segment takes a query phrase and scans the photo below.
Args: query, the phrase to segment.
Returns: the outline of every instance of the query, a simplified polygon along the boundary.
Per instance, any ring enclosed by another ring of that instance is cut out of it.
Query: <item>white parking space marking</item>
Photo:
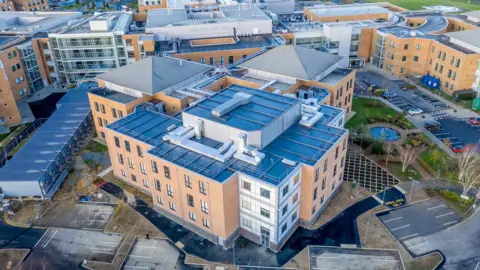
[[[154,248],[154,249],[158,247],[152,246],[146,246],[136,245],[136,247],[141,248]]]
[[[453,222],[449,222],[442,224],[445,226],[455,223],[458,223],[458,221],[451,221]]]
[[[48,247],[47,246],[56,234],[57,234],[58,230],[55,230],[55,232],[53,234],[46,243],[43,247],[44,248]]]
[[[97,242],[99,243],[107,245],[111,245],[116,246],[118,245],[118,243],[110,242]]]
[[[425,244],[429,242],[427,241],[424,242],[416,245],[410,246],[407,248],[411,250],[412,248],[420,246]]]
[[[434,207],[427,208],[427,210],[431,210],[436,209],[441,207],[445,207],[446,206],[444,203],[443,205],[439,205]]]
[[[396,217],[398,218],[394,218],[387,220],[385,220],[384,223],[390,222],[396,220],[403,218],[404,217]]]
[[[411,237],[418,235],[418,233],[414,233],[416,234],[410,234],[412,235],[405,236],[401,238],[398,239],[401,240]]]
[[[134,257],[143,258],[151,259],[152,257],[147,256],[135,255],[130,255],[130,257]]]
[[[97,253],[108,254],[114,255],[116,253],[110,252],[100,251],[96,250],[92,250],[93,253]]]
[[[147,270],[150,268],[146,267],[134,266],[124,266],[125,269],[129,268],[136,269],[147,269]]]
[[[398,262],[398,260],[386,259],[374,259],[374,261],[378,261],[393,262]]]
[[[391,230],[392,232],[397,230],[405,228],[410,226],[410,224],[407,224],[407,225],[392,229]]]
[[[320,256],[317,258],[326,259],[336,259],[339,257],[332,257],[324,256]]]
[[[454,214],[456,213],[452,211],[452,212],[447,213],[442,215],[437,216],[434,218],[438,218],[446,216],[453,214]]]
[[[479,268],[480,264],[480,262],[477,262],[477,264],[474,270],[477,270]]]

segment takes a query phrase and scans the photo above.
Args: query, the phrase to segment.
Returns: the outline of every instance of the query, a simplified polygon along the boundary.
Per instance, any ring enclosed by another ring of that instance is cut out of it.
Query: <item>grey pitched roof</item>
[[[214,67],[184,60],[153,56],[142,60],[135,63],[124,66],[102,74],[97,77],[99,79],[136,90],[144,93],[148,95],[153,95],[192,77],[212,69]]]
[[[452,38],[476,47],[480,49],[480,37],[479,39],[480,33],[480,28],[478,29],[468,30],[462,31],[445,33],[445,35]]]
[[[287,76],[305,80],[311,80],[324,71],[341,60],[343,57],[302,47],[292,46],[281,46],[268,51],[244,63],[240,64],[241,67],[254,69]]]

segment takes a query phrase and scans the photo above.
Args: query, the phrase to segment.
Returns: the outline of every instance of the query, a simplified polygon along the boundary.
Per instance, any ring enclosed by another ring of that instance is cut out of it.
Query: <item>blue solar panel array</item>
[[[347,132],[344,130],[328,126],[319,122],[310,128],[297,124],[293,125],[261,151],[266,155],[259,165],[254,166],[243,161],[232,157],[224,163],[213,159],[201,154],[162,140],[163,135],[167,134],[167,128],[173,125],[178,126],[183,125],[178,115],[173,117],[147,110],[140,110],[106,127],[146,143],[155,147],[148,152],[155,156],[215,180],[222,182],[238,171],[268,182],[272,184],[278,184],[296,168],[281,161],[285,158],[298,163],[313,165]],[[253,102],[242,107],[256,106],[257,110],[277,110],[277,115],[283,113],[297,100],[259,90],[235,86],[233,86],[202,102],[204,107],[208,107],[208,113],[195,110],[196,106],[186,110],[191,113],[200,115],[211,115],[211,102],[216,105],[221,100],[225,101],[239,90],[254,94]],[[205,137],[197,141],[213,148],[219,148],[223,143]],[[240,118],[236,121],[228,123],[234,126],[249,127],[249,120]],[[246,109],[238,108],[228,114],[233,118],[237,116]],[[257,104],[263,96],[270,103],[271,107],[265,107],[265,104]],[[335,115],[336,111],[327,108],[329,115]],[[264,118],[266,123],[274,118]],[[276,96],[272,100],[271,95]],[[272,109],[272,107],[284,109]]]

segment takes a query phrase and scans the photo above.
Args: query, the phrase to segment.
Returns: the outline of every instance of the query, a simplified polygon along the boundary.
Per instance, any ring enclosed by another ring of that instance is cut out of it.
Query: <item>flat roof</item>
[[[476,10],[478,11],[471,11],[463,13],[461,14],[469,17],[480,18],[480,10]]]
[[[480,28],[477,28],[477,29],[454,32],[451,32],[445,34],[445,35],[453,39],[455,39],[473,46],[480,48]]]
[[[0,12],[0,30],[4,33],[29,34],[32,35],[39,32],[45,32],[65,24],[70,21],[82,16],[82,12],[23,12],[9,11],[9,12]]]
[[[341,68],[337,68],[331,73],[325,77],[320,80],[319,81],[319,82],[330,85],[334,85],[341,81],[342,80],[352,72],[354,71],[350,69]]]
[[[103,87],[89,91],[91,92],[89,93],[106,98],[110,100],[118,102],[123,104],[127,104],[139,98],[135,97],[116,91]]]
[[[323,113],[323,117],[318,121],[321,123],[327,125],[329,125],[333,119],[334,120],[337,117],[344,112],[342,109],[335,107],[327,105],[321,105],[319,112]]]
[[[270,34],[266,35],[257,35],[241,37],[237,37],[237,42],[232,44],[216,44],[200,46],[190,46],[190,40],[182,40],[178,49],[178,53],[183,53],[198,52],[209,51],[232,50],[251,48],[268,47],[266,48],[284,45],[282,43],[278,38]],[[198,38],[194,40],[199,40]]]
[[[375,4],[369,5],[354,5],[336,6],[314,7],[313,8],[307,7],[307,9],[316,14],[323,17],[340,16],[352,16],[359,15],[378,14],[382,14],[391,12],[387,9]]]
[[[73,134],[84,121],[90,112],[90,106],[87,93],[89,88],[77,88],[69,90],[57,104],[57,109],[50,117],[33,135],[5,166],[0,171],[0,182],[5,181],[38,181],[41,177],[62,153],[62,150],[72,138]]]
[[[198,103],[194,106],[186,109],[183,113],[191,114],[224,125],[230,126],[241,130],[250,131],[262,129],[291,108],[300,101],[288,97],[264,91],[236,85],[232,85],[218,93],[207,98]],[[212,109],[230,100],[233,96],[240,92],[251,94],[250,103],[237,107],[221,117],[212,116]]]
[[[114,31],[124,32],[124,30],[128,30],[128,24],[130,21],[132,16],[131,13],[119,12],[104,12],[106,13],[101,13],[93,16],[69,27],[60,33],[63,34],[78,34],[95,33],[116,32]],[[90,23],[92,21],[107,21],[109,18],[111,21],[109,29],[105,30],[91,30]]]
[[[3,45],[7,44],[8,43],[17,39],[17,36],[13,36],[1,35],[0,38],[0,46]]]

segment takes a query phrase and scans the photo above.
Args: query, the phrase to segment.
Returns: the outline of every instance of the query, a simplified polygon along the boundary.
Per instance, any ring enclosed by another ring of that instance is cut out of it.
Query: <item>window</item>
[[[323,204],[324,200],[324,195],[322,195],[320,203]]]
[[[219,61],[220,65],[223,65],[224,63],[224,57],[222,56],[221,55]]]
[[[313,181],[317,182],[319,177],[319,168],[316,168],[315,171],[315,175],[314,179],[316,179]]]
[[[148,180],[144,179],[143,182],[144,187],[147,187],[148,189]]]
[[[245,227],[249,228],[252,228],[252,221],[250,219],[244,218],[242,219],[242,223]]]
[[[407,57],[406,56],[402,56],[402,60],[403,62],[407,60]]]
[[[414,62],[418,62],[419,61],[419,57],[418,56],[414,56],[413,59]]]
[[[339,148],[337,145],[335,152],[335,159],[337,159],[338,158]]]
[[[102,138],[106,138],[106,136],[104,132],[102,130],[100,133]]]
[[[104,126],[107,126],[108,124],[107,120],[105,119],[103,119]]]
[[[190,176],[186,175],[184,175],[185,182],[185,186],[189,188],[193,188],[192,187],[190,179]]]
[[[295,204],[298,200],[298,193],[294,195],[292,199],[292,204]]]
[[[442,55],[442,60],[445,60],[446,56],[446,54],[444,51]]]
[[[264,217],[269,219],[270,217],[270,211],[263,208],[260,209],[260,214]]]
[[[249,210],[251,210],[251,202],[247,201],[242,199],[242,208]]]
[[[335,177],[337,172],[337,165],[335,165],[334,168],[333,173],[334,178]]]
[[[247,57],[247,55],[242,55],[242,59],[248,58]]]
[[[206,201],[202,200],[200,200],[201,204],[201,211],[207,214],[208,214],[208,205]]]
[[[209,227],[209,221],[206,219],[202,219],[203,226],[207,227],[208,229]]]
[[[205,195],[207,194],[206,189],[206,187],[205,182],[200,181],[199,184],[199,189],[200,193]]]
[[[297,218],[297,212],[295,212],[292,214],[291,221],[294,222]]]
[[[99,112],[99,104],[96,102],[94,102],[94,106],[96,111]]]
[[[408,44],[405,44],[404,46],[404,50],[408,50],[408,46],[409,48]]]
[[[328,159],[326,159],[324,163],[324,172],[328,171],[327,170],[328,163]]]
[[[326,184],[326,178],[325,176],[322,180],[322,192],[325,188]]]
[[[288,185],[284,187],[282,191],[282,194],[284,197],[287,193],[288,195],[289,186]]]
[[[443,65],[440,65],[440,67],[439,72],[442,73],[443,71]]]
[[[439,64],[437,62],[435,65],[435,71],[437,71],[439,66]]]
[[[194,200],[192,195],[187,194],[187,204],[192,207],[194,207]]]
[[[452,71],[450,68],[447,73],[447,77],[450,78],[451,78],[452,72]]]
[[[163,166],[164,170],[164,174],[165,178],[170,179],[171,179],[170,172],[169,168],[167,166]]]
[[[294,183],[292,184],[296,185],[299,181],[299,174],[297,174],[294,178]]]
[[[146,175],[146,168],[144,164],[142,163],[140,163],[140,169],[142,174]]]
[[[403,67],[400,68],[400,73],[404,73],[404,71],[405,71]]]
[[[99,126],[102,127],[103,127],[103,120],[99,117],[97,118]]]
[[[316,187],[313,192],[313,199],[314,201],[317,197],[317,187]]]
[[[163,199],[159,196],[157,196],[156,199],[157,199],[157,203],[163,205]]]
[[[459,59],[457,59],[456,62],[455,66],[457,67],[461,66],[460,65],[461,60]]]
[[[262,188],[260,188],[260,195],[265,198],[270,199],[270,191]]]
[[[120,148],[120,144],[119,139],[118,137],[114,136],[115,145],[119,148]]]
[[[10,53],[8,53],[8,59],[11,59],[12,58],[12,54]]]
[[[151,163],[152,167],[152,171],[155,173],[158,173],[158,167],[157,162],[152,160]]]
[[[416,50],[420,50],[421,48],[421,44],[416,44]]]
[[[115,118],[117,118],[117,113],[115,109],[113,108],[111,109],[112,113],[112,116]]]
[[[121,173],[123,177],[126,177],[126,171],[123,169],[121,169]]]
[[[17,69],[15,65],[13,67],[12,65],[12,70],[14,73]]]
[[[167,187],[167,195],[171,196],[172,197],[173,197],[173,193],[172,186],[168,184],[166,185]]]
[[[205,60],[206,59],[202,58],[200,59],[200,63],[205,64]]]
[[[450,62],[451,65],[453,65],[455,60],[455,56],[452,56]]]
[[[16,65],[18,71],[21,67],[21,66],[18,62]]]
[[[133,169],[134,169],[134,167],[133,160],[131,158],[127,157],[127,160],[130,168]]]
[[[105,114],[105,106],[102,104],[100,104],[100,108],[102,113]]]
[[[124,162],[122,154],[118,153],[118,160],[120,164],[124,164]]]
[[[129,142],[125,140],[124,142],[126,151],[129,152],[131,152],[131,150]]]
[[[136,147],[137,149],[137,153],[139,157],[143,157],[143,153],[141,147],[137,145]]]
[[[453,72],[453,74],[452,79],[455,80],[456,80],[457,73],[455,72]]]
[[[332,192],[335,188],[335,182],[333,182],[332,185]]]
[[[123,112],[119,110],[118,113],[120,118],[123,118]]]
[[[229,64],[233,64],[234,62],[234,57],[233,56],[229,56],[229,61],[228,59]]]
[[[243,189],[250,191],[251,191],[251,183],[244,181],[243,180],[242,185]]]
[[[11,52],[13,53],[13,57],[16,57],[17,56],[17,52],[15,51]],[[17,65],[19,65],[18,63]]]
[[[341,168],[343,168],[344,164],[344,157],[342,157],[341,162]]]
[[[215,57],[210,57],[210,65],[214,65],[215,63]]]
[[[157,179],[153,180],[155,181],[155,189],[159,191],[161,191],[161,184],[159,180]]]
[[[174,211],[177,210],[175,208],[175,204],[171,201],[169,203],[169,208]]]
[[[312,210],[312,214],[314,214],[316,211],[316,206],[313,206]]]
[[[131,178],[133,182],[137,182],[136,177],[135,175],[131,174]]]

